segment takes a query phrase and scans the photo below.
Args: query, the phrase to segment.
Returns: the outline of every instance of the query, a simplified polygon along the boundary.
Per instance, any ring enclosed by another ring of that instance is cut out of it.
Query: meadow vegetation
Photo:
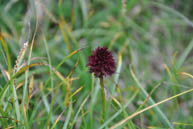
[[[193,129],[193,20],[193,0],[11,0],[0,0],[0,129],[106,129],[172,129]],[[97,46],[106,47],[112,52],[116,65],[116,70],[114,74],[103,78],[105,97],[101,98],[101,92],[100,79],[93,74],[89,72],[88,63],[88,58]],[[104,110],[104,100],[106,105],[106,110]]]

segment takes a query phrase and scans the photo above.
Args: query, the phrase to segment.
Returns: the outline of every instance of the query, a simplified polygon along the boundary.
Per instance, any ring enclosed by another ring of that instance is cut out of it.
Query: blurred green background
[[[0,27],[1,35],[8,47],[12,69],[14,68],[15,62],[25,42],[29,42],[29,46],[23,59],[21,67],[30,64],[40,62],[49,66],[38,66],[30,68],[27,75],[23,73],[16,78],[16,88],[19,106],[18,108],[13,106],[14,96],[10,87],[4,97],[0,96],[1,100],[0,107],[0,128],[35,128],[41,129],[45,128],[90,129],[95,129],[99,128],[103,125],[108,128],[135,112],[138,111],[140,106],[148,96],[149,92],[152,99],[145,103],[143,108],[150,105],[189,89],[193,87],[193,41],[192,37],[193,33],[193,0],[0,0]],[[189,129],[193,128],[193,95],[190,93],[163,104],[154,110],[150,110],[135,117],[130,121],[119,128],[140,128],[164,128]],[[98,79],[91,74],[86,66],[88,62],[88,57],[96,46],[106,46],[112,51],[116,61],[117,67],[117,71],[112,77],[108,77],[104,79],[106,91],[107,111],[105,121],[111,120],[112,116],[124,107],[138,89],[139,91],[126,108],[117,116],[107,124],[101,124],[100,121],[102,109],[102,103],[98,83]],[[9,80],[7,76],[12,76],[13,71],[8,73],[8,65],[5,47],[1,43],[0,48],[0,89],[1,93],[6,93],[3,90]],[[8,118],[18,119],[16,113],[18,110],[21,115],[21,119],[19,123]],[[32,57],[30,57],[30,48],[33,41]],[[72,77],[72,81],[66,82],[60,78],[67,79]],[[59,121],[54,124],[61,112],[63,113]],[[24,91],[28,93],[26,99],[23,99]],[[131,70],[135,72],[135,78],[131,74]],[[71,52],[73,55],[66,58]],[[53,72],[56,67],[58,72]],[[71,71],[73,75],[68,76]],[[27,103],[25,107],[22,103]],[[83,48],[78,52],[76,50]],[[61,66],[57,67],[61,62]],[[26,108],[23,114],[24,107]],[[154,91],[151,90],[156,87]],[[78,53],[72,53],[74,51]]]

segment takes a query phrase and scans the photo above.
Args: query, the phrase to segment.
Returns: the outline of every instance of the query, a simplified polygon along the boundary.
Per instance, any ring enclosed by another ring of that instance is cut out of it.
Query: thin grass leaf
[[[63,58],[63,60],[58,64],[54,70],[55,73],[57,73],[57,71],[61,66],[63,63],[66,63],[64,62],[72,56],[76,54],[85,48],[84,46],[83,48],[81,48],[70,53],[70,54]],[[50,81],[51,77],[49,77],[46,83],[47,86],[49,82]]]
[[[72,56],[76,54],[85,48],[84,46],[83,48],[81,48],[72,52],[68,55],[65,57],[64,58],[57,66],[55,69],[57,70],[61,65],[65,63],[65,61],[71,57]]]
[[[119,32],[115,34],[109,45],[109,49],[113,49],[112,48],[116,40],[120,37],[122,33],[120,32]]]
[[[118,94],[118,98],[119,97],[121,102],[124,102],[124,96],[122,94],[118,84],[116,86],[116,90]],[[123,112],[122,113],[125,118],[126,116],[127,118],[128,114],[126,110],[123,105],[123,104],[120,103],[119,107],[123,109]],[[137,128],[135,127],[133,122],[131,121],[130,120],[127,124],[129,129],[130,128],[135,129]],[[137,91],[140,89],[136,88],[135,89],[134,91],[138,90]]]
[[[54,129],[57,124],[61,118],[65,111],[63,111],[58,117],[51,128],[52,129]]]
[[[193,48],[193,40],[191,40],[191,41],[182,54],[179,58],[179,60],[178,60],[176,65],[178,69],[179,68],[184,64],[184,63],[186,59],[192,50]]]
[[[66,84],[66,91],[64,103],[66,107],[68,107],[70,103],[70,100],[71,88],[70,84],[69,79],[67,79]]]
[[[173,122],[174,125],[179,126],[192,126],[193,128],[193,124],[186,123],[178,122]]]
[[[16,120],[13,118],[8,117],[4,116],[0,116],[0,118],[12,120],[18,122],[20,121]]]
[[[21,74],[27,70],[32,67],[44,65],[40,63],[33,63],[35,64],[31,64],[24,67],[19,70],[15,75],[10,78],[10,79],[3,88],[0,93],[0,95],[1,101],[2,101],[4,97],[1,97],[5,94],[7,93],[5,92],[8,87],[13,80]]]
[[[93,128],[93,116],[94,106],[95,106],[98,95],[99,89],[100,89],[99,80],[97,79],[96,83],[95,80],[94,74],[92,74],[92,87],[91,98],[91,102],[89,106],[90,114],[90,120],[91,120],[90,124],[90,128]]]
[[[185,72],[179,72],[181,73],[177,73],[179,74],[187,76],[193,79],[193,75],[190,74]]]
[[[168,66],[166,65],[168,64],[163,64],[163,66],[166,70],[170,78],[172,79],[172,74]]]
[[[114,129],[120,126],[129,120],[138,115],[148,110],[158,106],[159,105],[171,100],[178,97],[188,93],[193,92],[193,88],[188,90],[187,90],[178,94],[163,100],[159,102],[145,108],[135,113],[134,113],[126,118],[122,120],[116,124],[111,127],[110,128],[110,129]]]
[[[192,27],[193,27],[193,22],[191,21],[186,17],[182,14],[175,10],[162,4],[158,2],[153,2],[151,1],[150,3],[159,7],[166,10],[166,11],[170,12],[183,19],[186,23]]]
[[[63,126],[63,129],[67,129],[70,119],[70,118],[72,114],[72,103],[70,103],[68,110],[67,116],[65,122]]]
[[[49,18],[52,22],[57,23],[58,23],[56,19],[52,13],[46,8],[45,4],[42,3],[41,0],[37,0],[37,2],[41,7],[45,13]]]
[[[123,107],[124,108],[122,108],[113,115],[114,116],[108,117],[111,119],[109,119],[105,122],[103,122],[105,123],[98,128],[98,129],[102,129],[106,127],[118,116],[124,111],[122,110],[125,110],[133,100],[136,96],[138,94],[138,90],[137,90],[128,101]]]
[[[118,60],[117,69],[115,73],[116,73],[114,78],[115,84],[112,89],[112,97],[114,95],[116,87],[116,85],[118,82],[121,70],[122,66],[122,53],[119,53]]]
[[[83,89],[83,86],[82,86],[79,88],[73,93],[72,94],[70,97],[71,98]]]
[[[72,28],[74,27],[75,19],[75,10],[74,12],[75,8],[74,9],[75,4],[74,0],[72,0],[71,3],[71,15],[70,19]]]
[[[3,38],[2,34],[1,33],[0,31],[0,40],[4,50],[6,54],[7,61],[8,65],[8,70],[11,77],[12,73],[12,67],[11,60],[9,52],[8,47],[4,39]]]
[[[4,108],[0,107],[0,115],[1,113],[0,120],[1,121],[3,128],[4,128],[8,126],[8,123],[7,118],[2,117],[2,116],[6,116],[6,114],[3,109]]]
[[[47,99],[45,94],[44,93],[43,88],[44,90],[43,86],[43,82],[41,80],[40,85],[40,90],[42,97],[43,102],[45,106],[47,113],[51,112],[50,111],[50,107],[49,109],[50,106]]]
[[[64,25],[62,25],[66,22],[62,21],[59,21],[59,25],[58,23],[59,27],[60,31],[61,31],[64,38],[64,40],[66,44],[69,51],[73,50],[72,49],[72,45],[71,47],[70,42],[67,34],[64,29]]]
[[[22,109],[23,113],[22,111],[25,127],[28,129],[29,129],[29,126],[28,119],[25,114],[29,114],[28,113],[27,109],[25,113],[24,111],[26,106],[27,108],[28,106],[29,105],[25,105],[28,99],[27,84],[28,86],[28,75],[29,71],[27,70],[25,73],[25,81],[23,90],[22,105]],[[34,12],[36,22],[35,23],[35,29],[32,39],[29,53],[27,63],[27,65],[30,65],[32,55],[32,51],[34,44],[35,38],[37,33],[38,27],[38,20],[39,22],[38,15],[36,9],[36,7],[35,2],[38,2],[36,1],[30,1],[30,2],[32,6],[32,11],[34,11],[33,14]],[[30,37],[30,33],[29,31],[29,36],[27,37]]]
[[[18,121],[20,121],[21,117],[19,105],[17,94],[15,85],[11,82],[12,89],[13,93],[13,101],[14,105],[17,118]]]
[[[76,62],[70,73],[66,76],[69,77],[70,77],[77,67],[79,63],[79,57],[76,61]]]
[[[6,81],[10,80],[10,76],[8,72],[8,71],[5,70],[1,64],[0,63],[0,67],[1,73],[2,73],[4,78]]]
[[[69,37],[69,39],[70,37],[75,46],[79,47],[78,43],[79,45],[79,43],[76,39],[72,32],[72,29],[71,28],[67,23],[63,16],[61,16],[61,20],[64,25],[65,34],[66,32]],[[71,46],[72,46],[72,45],[71,44]]]
[[[52,64],[50,55],[48,46],[47,41],[44,35],[43,38],[43,39],[45,46],[48,59],[49,67],[50,76],[51,80],[51,87],[53,90],[54,86],[53,73],[52,68]],[[52,96],[53,96],[53,95],[52,94]]]
[[[147,96],[143,103],[144,104],[141,104],[139,108],[138,107],[137,111],[141,109],[148,101],[150,97],[151,97],[153,93],[161,84],[162,83],[158,83],[151,91],[149,94],[149,96]]]
[[[114,97],[112,97],[112,100],[120,107],[121,107],[121,103]]]
[[[29,97],[28,95],[29,100],[28,101],[31,99],[32,95],[32,93],[34,85],[34,76],[31,76],[29,84],[29,89],[28,87],[29,93]]]
[[[4,129],[11,129],[17,127],[15,126],[10,126],[6,128]]]
[[[36,119],[35,119],[37,114],[39,113],[39,109],[42,105],[42,101],[41,101],[37,103],[36,102],[36,106],[33,110],[29,119],[29,125],[32,126],[32,125]]]
[[[83,21],[85,21],[82,23],[87,23],[88,17],[88,6],[87,8],[88,0],[87,2],[84,0],[79,0],[82,12],[83,17]]]
[[[182,88],[189,89],[191,87],[186,85],[175,83],[165,81],[163,82],[162,83],[168,86],[174,86]]]
[[[159,107],[155,107],[155,111],[158,115],[159,113],[159,118],[162,122],[163,124],[167,125],[172,129],[174,129],[172,125],[169,121],[167,117],[165,115],[160,109]],[[139,81],[134,73],[132,68],[130,68],[130,71],[133,78],[137,85],[141,90],[143,94],[143,95],[145,98],[149,96],[149,95],[145,89],[143,87]],[[150,97],[149,98],[148,102],[151,104],[155,104],[154,100]]]
[[[51,120],[53,113],[53,108],[55,100],[56,97],[59,89],[56,89],[56,90],[53,97],[52,98],[51,103],[49,109],[48,118],[46,123],[45,126],[47,126],[47,129],[51,128],[50,127],[50,122],[53,122]]]
[[[78,116],[80,112],[83,108],[88,99],[90,95],[88,95],[83,101],[78,110],[74,117],[73,121],[72,119],[71,129],[72,129],[78,118]]]

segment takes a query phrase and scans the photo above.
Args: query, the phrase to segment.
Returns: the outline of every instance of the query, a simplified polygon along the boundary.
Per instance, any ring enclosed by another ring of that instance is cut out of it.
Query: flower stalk
[[[105,90],[104,86],[103,77],[99,78],[100,80],[101,91],[101,95],[103,103],[103,109],[102,116],[101,123],[104,123],[106,110],[106,103],[105,94]]]
[[[104,77],[109,76],[110,76],[114,73],[116,68],[116,64],[111,51],[107,50],[109,49],[105,47],[97,47],[88,58],[88,64],[85,66],[89,67],[89,69],[90,73],[94,73],[95,77],[99,78],[100,82],[101,90],[101,94],[103,106],[103,109],[101,123],[103,124],[105,119],[106,109],[106,102],[105,95],[104,80],[103,82]]]

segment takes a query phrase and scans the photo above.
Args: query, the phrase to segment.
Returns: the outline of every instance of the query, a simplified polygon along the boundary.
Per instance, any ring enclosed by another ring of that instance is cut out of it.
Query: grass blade
[[[0,101],[4,100],[3,99],[3,97],[1,97],[5,94],[6,94],[5,90],[6,92],[8,87],[15,78],[27,70],[32,67],[37,66],[44,65],[40,63],[33,63],[35,64],[31,64],[26,66],[22,68],[13,76],[12,76],[5,86],[3,88],[0,93],[0,96],[1,100]]]
[[[134,94],[128,101],[124,106],[123,108],[122,108],[118,111],[112,116],[111,116],[109,120],[108,120],[102,125],[97,129],[103,129],[105,127],[119,115],[120,115],[125,108],[127,108],[132,101],[136,96],[138,92],[138,89]]]
[[[73,128],[73,126],[77,120],[78,118],[78,116],[80,112],[84,106],[87,101],[89,97],[89,94],[84,100],[80,106],[72,122],[72,124],[71,129]]]
[[[192,51],[193,47],[193,38],[182,54],[179,58],[179,60],[177,62],[177,68],[180,68],[183,64],[190,52]]]
[[[63,111],[58,117],[51,128],[52,129],[54,129],[56,125],[61,118],[65,111]]]
[[[174,129],[172,125],[169,121],[167,117],[165,115],[160,109],[159,107],[156,107],[155,110],[159,115],[161,117],[159,117],[162,122],[162,123],[166,125],[166,124],[172,129]],[[149,96],[148,94],[139,81],[133,71],[131,67],[130,70],[130,71],[133,78],[137,85],[141,90],[145,98]],[[148,102],[151,104],[155,104],[154,100],[150,97],[149,98]]]
[[[193,22],[192,22],[186,17],[182,14],[175,10],[160,3],[156,2],[149,2],[163,9],[165,9],[165,10],[170,12],[183,19],[186,23],[192,27],[193,27]]]
[[[12,69],[11,60],[8,48],[7,44],[6,44],[5,40],[4,40],[2,35],[0,31],[0,40],[3,47],[5,51],[7,59],[8,67],[9,74],[11,77],[12,73]]]
[[[68,123],[69,123],[72,112],[72,103],[70,103],[69,107],[68,112],[65,123],[64,124],[63,129],[67,129]]]
[[[122,120],[110,128],[110,129],[114,129],[123,124],[127,121],[140,114],[141,113],[142,113],[148,110],[158,106],[159,105],[166,102],[178,97],[188,93],[193,92],[193,88],[188,90],[187,90],[178,94],[163,100],[159,102],[145,108],[135,113],[134,113],[128,117]]]

